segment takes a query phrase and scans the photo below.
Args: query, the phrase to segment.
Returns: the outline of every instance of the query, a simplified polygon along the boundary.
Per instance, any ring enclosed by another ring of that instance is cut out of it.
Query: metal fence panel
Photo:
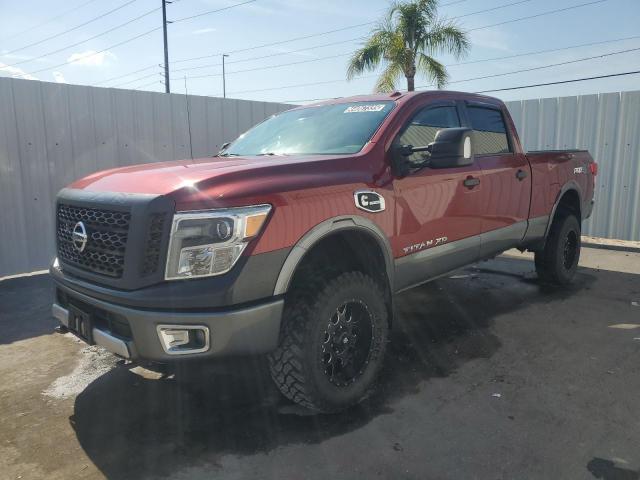
[[[584,223],[583,230],[585,234],[601,237],[640,241],[640,91],[529,100],[507,102],[507,106],[514,119],[526,150],[587,148],[599,165],[595,195],[596,201],[592,217]]]
[[[54,253],[54,197],[58,190],[74,180],[96,171],[120,166],[190,157],[192,147],[194,156],[207,156],[216,154],[221,145],[270,115],[291,108],[290,105],[225,99],[68,85],[4,78],[0,78],[0,277],[46,268]]]
[[[0,277],[45,268],[54,253],[54,195],[61,187],[92,172],[118,166],[185,158],[192,154],[199,157],[215,154],[223,143],[231,140],[268,116],[290,108],[290,105],[250,101],[65,85],[5,78],[0,78]],[[628,240],[640,240],[640,91],[508,102],[507,106],[512,113],[526,149],[587,148],[599,163],[600,173],[597,178],[596,203],[592,217],[584,225],[585,234]]]

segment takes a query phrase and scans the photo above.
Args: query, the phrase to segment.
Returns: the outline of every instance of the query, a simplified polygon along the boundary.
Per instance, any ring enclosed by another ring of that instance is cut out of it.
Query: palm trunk
[[[411,92],[415,90],[414,78],[416,77],[412,76],[407,76],[407,88],[409,92]]]

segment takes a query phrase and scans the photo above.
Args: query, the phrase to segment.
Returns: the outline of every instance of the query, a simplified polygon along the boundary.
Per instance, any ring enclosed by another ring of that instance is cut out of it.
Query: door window
[[[499,110],[481,107],[468,106],[467,110],[474,133],[474,153],[480,155],[509,153],[510,149],[507,132],[502,114]]]
[[[440,107],[428,107],[418,112],[400,135],[396,142],[400,145],[426,146],[434,141],[437,132],[444,128],[460,127],[460,120],[455,106],[442,106]],[[412,162],[422,162],[428,154],[425,152],[416,152],[407,159]]]

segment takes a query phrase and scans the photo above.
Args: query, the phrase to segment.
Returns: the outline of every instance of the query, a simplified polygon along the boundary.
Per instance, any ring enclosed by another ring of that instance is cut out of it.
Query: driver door
[[[404,177],[394,179],[394,189],[396,197],[396,240],[394,247],[396,259],[396,276],[398,291],[407,288],[477,260],[480,254],[481,219],[479,208],[481,170],[474,158],[474,164],[462,167],[437,169],[426,167],[416,170]],[[434,141],[436,134],[441,128],[461,127],[460,112],[455,102],[432,104],[419,109],[401,130],[393,142],[393,146],[406,145],[425,146]],[[425,153],[414,153],[408,160],[416,164],[423,160]]]

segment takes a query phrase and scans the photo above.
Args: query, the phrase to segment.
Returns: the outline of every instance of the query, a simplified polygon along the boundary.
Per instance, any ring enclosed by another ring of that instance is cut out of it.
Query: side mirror
[[[394,148],[393,155],[393,168],[394,174],[400,177],[406,176],[413,170],[426,167],[433,168],[452,168],[466,166],[473,164],[471,139],[472,135],[472,130],[468,128],[446,128],[438,131],[433,142],[426,146],[415,147],[411,145],[401,145]],[[427,158],[423,162],[417,163],[408,161],[406,158],[417,152],[428,152]]]
[[[472,130],[468,128],[447,128],[439,131],[436,135],[434,142],[429,145],[431,154],[428,167],[432,168],[451,168],[467,166],[473,164],[472,147]]]
[[[392,169],[394,174],[399,177],[403,177],[409,174],[413,170],[427,166],[428,166],[430,160],[428,159],[420,163],[411,162],[406,158],[418,152],[431,152],[432,144],[427,146],[415,147],[412,145],[401,145],[395,146],[392,150]]]

